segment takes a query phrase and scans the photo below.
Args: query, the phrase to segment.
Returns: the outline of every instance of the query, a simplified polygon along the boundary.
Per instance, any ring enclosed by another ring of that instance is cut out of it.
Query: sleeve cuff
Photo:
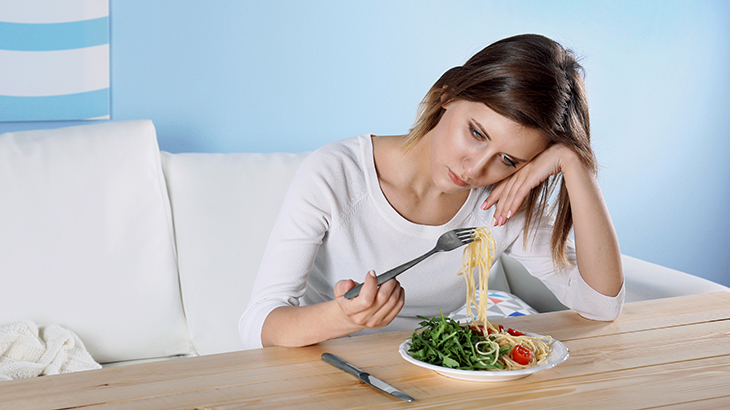
[[[263,325],[268,315],[275,309],[281,306],[287,306],[286,303],[275,302],[264,305],[252,305],[246,310],[239,321],[239,333],[245,350],[250,349],[262,348],[263,346],[261,339]]]
[[[574,288],[567,294],[571,295],[568,307],[577,311],[582,317],[593,320],[602,321],[613,321],[620,315],[625,299],[625,281],[617,295],[612,297],[604,295],[597,291],[587,284],[576,268],[574,277],[571,280],[571,284],[570,288]]]

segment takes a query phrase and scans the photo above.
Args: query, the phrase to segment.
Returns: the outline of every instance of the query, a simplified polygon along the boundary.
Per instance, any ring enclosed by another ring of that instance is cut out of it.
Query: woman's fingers
[[[375,273],[372,269],[371,271],[369,271],[364,280],[363,285],[358,296],[352,300],[357,300],[358,305],[365,307],[372,305],[378,292],[377,279]]]
[[[402,288],[397,280],[393,279],[380,285],[373,301],[369,308],[363,312],[361,319],[364,326],[371,328],[377,328],[382,327],[390,323],[400,310],[403,304]]]
[[[528,164],[510,177],[506,183],[505,188],[503,192],[497,208],[495,211],[495,218],[499,227],[515,214],[531,189],[539,184],[539,182],[532,186],[528,179],[529,173]]]
[[[350,279],[346,280],[341,280],[336,283],[334,287],[334,292],[335,298],[339,298],[344,296],[344,294],[352,288],[357,286],[357,282]]]
[[[402,295],[403,291],[398,281],[394,279],[382,284],[379,289],[377,294],[376,301],[373,305],[372,314],[369,319],[368,323],[368,327],[381,327],[386,325],[393,319],[386,320],[392,314],[393,318],[400,310],[402,303],[399,307],[399,301],[403,299]]]
[[[520,170],[500,182],[489,196],[482,209],[487,209],[494,205],[496,206],[492,223],[493,226],[501,226],[517,211],[511,211],[513,206],[515,189],[522,184],[522,180],[520,176]],[[519,208],[519,203],[516,207]]]
[[[496,185],[485,200],[481,207],[482,210],[486,210],[490,208],[498,202],[505,185],[506,180],[504,180]]]
[[[380,307],[371,317],[368,323],[368,327],[373,328],[379,328],[388,325],[397,315],[403,307],[405,300],[403,288],[398,284],[388,296],[385,302]]]
[[[339,306],[352,322],[360,326],[373,328],[385,326],[393,320],[404,304],[404,293],[398,281],[394,279],[378,286],[374,271],[370,271],[365,279],[359,295],[351,300],[344,299],[344,293],[358,284],[350,280],[338,282],[335,286],[335,293]]]
[[[494,226],[501,226],[511,217],[516,214],[523,202],[532,190],[552,175],[558,174],[561,169],[561,164],[564,156],[572,154],[570,150],[560,144],[554,144],[507,178],[500,182],[484,203],[481,209],[487,209],[496,204],[493,223]]]

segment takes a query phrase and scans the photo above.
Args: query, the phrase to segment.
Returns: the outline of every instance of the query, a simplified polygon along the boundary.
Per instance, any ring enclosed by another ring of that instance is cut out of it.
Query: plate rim
[[[495,381],[520,378],[525,377],[540,371],[552,368],[566,361],[570,354],[568,347],[558,340],[553,338],[550,346],[556,345],[565,351],[554,360],[556,361],[524,369],[514,370],[502,370],[498,371],[453,369],[424,362],[412,357],[408,352],[412,338],[409,337],[399,345],[399,352],[403,359],[414,365],[431,370],[443,375],[463,380],[484,381]],[[541,335],[532,332],[523,332],[527,335],[533,337],[545,337]]]

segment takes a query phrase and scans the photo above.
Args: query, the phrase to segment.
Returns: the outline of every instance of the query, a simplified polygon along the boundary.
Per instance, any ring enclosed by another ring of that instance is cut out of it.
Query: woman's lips
[[[469,185],[468,184],[452,171],[449,169],[448,175],[454,184],[461,187],[465,187]]]

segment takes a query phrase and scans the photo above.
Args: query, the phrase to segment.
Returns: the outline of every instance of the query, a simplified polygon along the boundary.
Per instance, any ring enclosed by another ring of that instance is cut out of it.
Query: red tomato
[[[514,361],[521,365],[525,365],[529,364],[533,356],[533,352],[524,346],[516,345],[512,350],[511,354]]]
[[[511,328],[509,328],[508,331],[509,334],[513,336],[524,336],[524,333],[521,332],[513,329]]]
[[[499,331],[502,332],[504,331],[504,329],[503,325],[498,325]]]

